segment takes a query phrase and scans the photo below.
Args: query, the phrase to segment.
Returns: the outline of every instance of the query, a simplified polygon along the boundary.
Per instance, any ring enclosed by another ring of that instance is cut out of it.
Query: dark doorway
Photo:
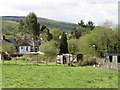
[[[66,64],[66,58],[67,57],[63,56],[63,64]]]
[[[118,56],[118,63],[120,63],[120,56]]]
[[[112,61],[112,56],[109,56],[109,59],[111,63]]]

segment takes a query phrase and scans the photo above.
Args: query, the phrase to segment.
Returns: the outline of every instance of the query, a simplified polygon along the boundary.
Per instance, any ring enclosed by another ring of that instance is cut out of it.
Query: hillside
[[[67,22],[63,22],[49,19],[38,17],[38,23],[39,21],[40,25],[44,25],[48,27],[49,29],[53,28],[57,28],[61,30],[70,31],[68,30],[73,30],[74,26],[76,26],[76,24]],[[25,17],[23,16],[3,16],[2,19],[3,20],[3,24],[7,24],[5,23],[10,24],[15,24],[15,26],[20,19],[25,19]]]

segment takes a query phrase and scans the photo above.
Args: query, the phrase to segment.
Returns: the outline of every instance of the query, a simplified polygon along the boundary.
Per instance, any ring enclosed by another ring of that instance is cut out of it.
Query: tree
[[[74,38],[78,39],[82,36],[86,34],[89,30],[87,30],[87,29],[82,27],[78,25],[78,27],[77,25],[71,33],[73,39]]]
[[[60,38],[59,38],[62,34],[62,32],[58,29],[51,29],[51,34],[52,32],[53,38],[54,40],[59,41]]]
[[[47,40],[50,41],[53,37],[53,35],[51,34],[49,29],[48,28],[46,33],[47,35]]]
[[[68,49],[67,38],[65,32],[63,32],[60,43],[60,53],[68,53]]]
[[[91,30],[95,29],[93,28],[95,27],[93,22],[92,21],[88,21],[87,25],[86,23],[86,28],[89,28]]]
[[[78,41],[80,40],[76,39],[71,39],[69,40],[68,41],[68,47],[69,53],[74,54],[78,54],[79,52],[79,45]]]
[[[48,33],[47,41],[48,39],[48,41],[52,40],[53,36],[51,33]]]
[[[43,29],[44,31],[47,27],[44,25],[42,26],[40,31],[43,32]]]
[[[84,27],[85,27],[85,25],[82,19],[79,24],[78,22],[78,24],[79,26]]]
[[[26,18],[26,27],[28,31],[29,34],[31,34],[34,40],[38,39],[38,38],[40,34],[40,25],[37,21],[37,15],[36,17],[35,13],[29,13]]]
[[[91,21],[89,21],[85,26],[85,23],[83,21],[82,19],[79,24],[78,22],[78,24],[73,30],[71,33],[72,36],[70,37],[78,39],[82,36],[86,34],[92,30],[95,28],[93,27],[95,27],[93,22]]]
[[[88,34],[85,34],[87,35],[81,37],[79,40],[80,48],[79,46],[79,51],[83,54],[94,54],[94,50],[95,50],[95,54],[98,56],[102,57],[106,56],[107,53],[115,53],[120,52],[119,45],[118,46],[119,42],[118,39],[120,38],[118,34],[118,31],[117,30],[113,30],[109,28],[103,27],[96,27],[95,29]],[[95,45],[95,47],[92,46]]]
[[[26,24],[25,25],[26,29],[25,30],[31,35],[33,43],[33,47],[33,51],[35,51],[35,47],[34,46],[35,46],[35,42],[37,42],[37,40],[40,34],[40,25],[37,21],[37,15],[36,17],[35,13],[29,13],[26,18]]]
[[[20,20],[18,24],[18,28],[20,32],[21,30],[22,35],[20,36],[26,36],[26,33],[30,35],[31,36],[27,38],[34,38],[32,39],[37,40],[41,33],[43,33],[45,29],[46,29],[48,28],[44,25],[40,27],[40,24],[38,23],[37,16],[36,17],[35,13],[29,13],[25,19],[24,23],[23,20]]]
[[[53,36],[50,32],[50,30],[46,27],[41,29],[43,29],[43,30],[41,35],[44,39],[48,41],[52,40]],[[44,26],[43,25],[43,27],[44,27]]]
[[[25,25],[23,21],[23,20],[20,19],[20,20],[18,24],[18,29],[22,34],[23,36],[24,29],[24,25]]]

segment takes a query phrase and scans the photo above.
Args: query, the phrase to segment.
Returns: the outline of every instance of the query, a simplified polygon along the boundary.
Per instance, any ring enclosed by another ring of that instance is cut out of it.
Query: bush
[[[83,61],[82,60],[81,65],[92,65],[97,64],[96,59],[96,57],[88,56],[84,56]]]
[[[40,50],[40,51],[45,53],[45,55],[53,55],[53,56],[57,54],[59,51],[59,49],[56,41],[52,40],[48,42],[41,45]]]

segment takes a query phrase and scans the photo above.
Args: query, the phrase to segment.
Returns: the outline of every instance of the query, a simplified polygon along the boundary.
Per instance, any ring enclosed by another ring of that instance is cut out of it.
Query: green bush
[[[96,59],[96,57],[90,56],[84,56],[83,60],[80,64],[84,66],[85,65],[92,65],[97,64]]]
[[[59,49],[56,41],[52,40],[48,42],[41,45],[40,50],[40,51],[45,53],[47,55],[56,55],[59,51]]]

